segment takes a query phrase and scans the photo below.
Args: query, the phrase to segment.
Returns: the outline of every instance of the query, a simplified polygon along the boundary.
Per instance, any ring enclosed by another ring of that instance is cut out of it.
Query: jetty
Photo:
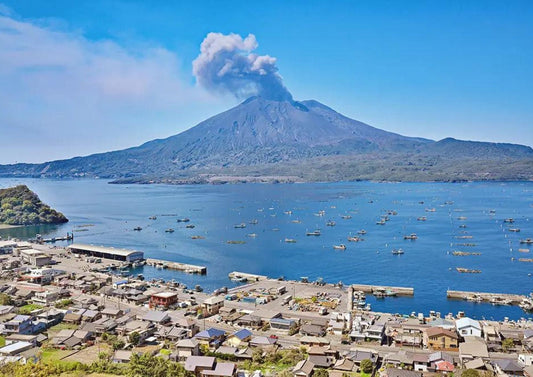
[[[204,275],[207,273],[207,267],[169,261],[147,258],[146,261],[146,265],[151,266],[158,268],[169,269],[181,271],[188,273]]]
[[[253,282],[264,281],[262,280],[267,280],[267,276],[241,272],[233,271],[228,274],[228,277],[233,280],[240,279],[243,281]]]
[[[476,292],[449,290],[447,292],[447,298],[450,299],[468,300],[476,298],[478,299],[475,301],[498,304],[518,305],[528,298],[525,295],[513,294],[496,293]]]
[[[402,287],[384,286],[372,285],[356,284],[352,284],[351,287],[356,291],[361,291],[365,293],[370,293],[372,294],[380,292],[388,292],[395,293],[396,296],[414,296],[414,288],[408,287]]]

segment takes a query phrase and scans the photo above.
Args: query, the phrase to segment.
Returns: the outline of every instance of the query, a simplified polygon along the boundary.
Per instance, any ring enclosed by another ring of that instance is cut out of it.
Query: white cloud
[[[173,134],[186,129],[216,110],[227,105],[189,82],[189,75],[183,76],[179,69],[180,61],[175,53],[159,46],[138,49],[129,48],[111,40],[90,41],[80,33],[55,28],[46,23],[19,19],[9,14],[9,9],[0,8],[0,115],[0,139],[9,138],[12,142],[10,147],[0,151],[0,163],[19,161],[37,161],[59,158],[128,146],[157,137]],[[38,146],[32,138],[42,140]],[[70,141],[65,142],[67,134]]]

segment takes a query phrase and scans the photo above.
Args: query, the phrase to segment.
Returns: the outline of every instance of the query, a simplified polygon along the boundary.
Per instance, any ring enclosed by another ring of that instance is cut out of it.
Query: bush
[[[360,368],[362,372],[367,374],[371,373],[373,369],[373,365],[372,361],[368,359],[363,359],[360,364]]]

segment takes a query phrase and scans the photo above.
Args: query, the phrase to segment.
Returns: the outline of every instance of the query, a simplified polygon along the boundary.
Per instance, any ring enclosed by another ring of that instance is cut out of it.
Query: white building
[[[480,322],[467,317],[465,317],[460,319],[456,320],[456,328],[459,335],[463,337],[473,336],[482,337],[482,328]]]

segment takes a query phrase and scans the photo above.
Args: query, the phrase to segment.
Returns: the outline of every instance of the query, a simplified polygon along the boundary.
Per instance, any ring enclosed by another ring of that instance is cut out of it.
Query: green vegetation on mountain
[[[56,224],[68,222],[68,220],[62,213],[58,212],[42,202],[37,195],[24,185],[20,185],[15,187],[4,189],[0,189],[0,223],[12,225]]]

